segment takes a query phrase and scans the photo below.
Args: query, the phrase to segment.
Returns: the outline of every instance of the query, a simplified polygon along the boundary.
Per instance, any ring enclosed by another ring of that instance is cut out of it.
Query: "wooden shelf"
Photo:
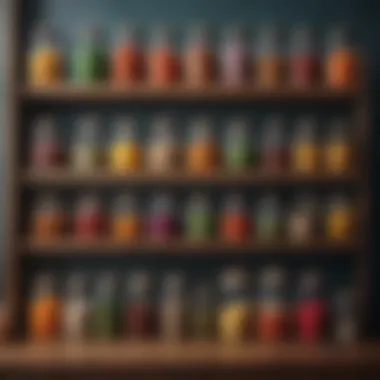
[[[301,89],[290,87],[283,87],[274,89],[256,88],[252,86],[248,86],[244,88],[230,88],[221,86],[191,87],[180,85],[169,87],[153,87],[146,84],[136,85],[132,87],[118,87],[107,84],[103,84],[87,86],[68,84],[43,87],[23,86],[19,92],[22,99],[29,100],[52,101],[112,101],[119,100],[140,101],[163,100],[186,101],[229,101],[233,100],[238,101],[289,100],[295,100],[302,101],[309,100],[313,101],[346,100],[353,99],[359,92],[358,88],[353,88],[345,90],[337,90],[325,87],[317,87],[309,89]]]

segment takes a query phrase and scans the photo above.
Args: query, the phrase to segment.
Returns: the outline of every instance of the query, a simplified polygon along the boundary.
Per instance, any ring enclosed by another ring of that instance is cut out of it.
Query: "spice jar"
[[[164,274],[161,294],[159,302],[159,330],[160,338],[165,341],[173,341],[177,342],[185,338],[186,330],[186,312],[187,306],[185,302],[186,298],[185,291],[185,278],[183,274],[178,272],[178,273],[173,272]]]
[[[282,221],[280,201],[276,195],[270,194],[259,200],[256,210],[255,215],[257,235],[257,238],[262,241],[272,242],[279,238],[281,233]]]
[[[100,127],[98,118],[95,116],[86,116],[77,120],[75,127],[75,131],[71,145],[70,154],[70,159],[73,170],[86,171],[94,170],[101,163],[100,136]]]
[[[296,125],[294,137],[292,143],[292,169],[299,172],[306,173],[311,173],[317,171],[319,164],[319,148],[317,138],[317,126],[315,120],[311,117],[300,119]]]
[[[31,214],[30,229],[31,234],[34,239],[42,241],[50,241],[62,237],[64,230],[64,214],[59,199],[53,194],[43,194],[37,198],[32,208]]]
[[[144,339],[151,338],[154,332],[154,325],[152,299],[152,282],[149,273],[141,271],[137,271],[131,273],[127,278],[127,283],[126,294],[127,296],[125,310],[124,329],[127,336],[136,339]]]
[[[66,285],[66,292],[63,307],[63,335],[66,340],[73,341],[83,341],[87,338],[90,307],[86,293],[86,276],[80,273],[75,273],[68,277]]]
[[[360,58],[359,54],[351,40],[348,32],[345,28],[337,27],[330,31],[327,37],[327,53],[325,59],[325,79],[328,86],[338,89],[344,89],[352,87],[358,84],[360,72]]]
[[[309,343],[315,343],[321,340],[325,331],[326,326],[327,306],[323,293],[323,282],[320,273],[315,270],[308,270],[301,274],[298,284],[298,297],[295,315],[296,321],[296,327],[297,337],[299,341]]]
[[[74,213],[74,232],[75,238],[80,239],[97,239],[101,237],[104,231],[105,227],[105,217],[100,200],[97,195],[91,194],[87,194],[81,197],[80,197],[77,203],[75,212]]]
[[[61,82],[63,78],[64,64],[62,55],[53,32],[47,25],[40,25],[35,32],[33,38],[31,50],[27,53],[27,80],[30,84],[38,86],[55,85]]]
[[[325,142],[324,151],[324,166],[327,172],[340,173],[349,171],[351,169],[352,159],[352,150],[350,144],[348,133],[348,125],[343,119],[336,119],[330,124],[327,138]]]
[[[211,203],[209,199],[205,196],[201,194],[196,194],[191,196],[187,203],[185,211],[185,234],[187,239],[194,240],[203,240],[208,238],[212,235],[213,229],[213,219]]]
[[[155,31],[155,32],[152,36],[148,56],[147,68],[148,70],[148,79],[150,84],[154,86],[170,86],[179,80],[179,66],[177,54],[172,44],[170,32],[168,28],[162,27]]]
[[[138,213],[138,208],[137,201],[134,197],[127,195],[119,195],[115,200],[113,206],[113,212],[110,223],[110,228],[112,237],[117,241],[121,241],[128,242],[137,240],[140,236],[141,232],[141,221],[140,217]]]
[[[269,26],[261,29],[259,32],[257,43],[257,53],[256,51],[257,58],[255,72],[256,72],[255,81],[259,86],[267,88],[279,87],[283,83],[284,77],[284,58],[282,52],[279,29],[274,26]]]
[[[240,170],[247,169],[251,163],[252,153],[251,141],[249,131],[248,124],[246,120],[242,119],[236,119],[231,121],[227,128],[226,132],[224,154],[224,159],[226,168],[232,170]]]
[[[33,167],[43,169],[56,167],[61,164],[63,156],[60,141],[56,124],[53,118],[49,117],[38,118],[33,126],[33,131],[30,154],[30,162]]]
[[[230,242],[234,243],[238,243],[244,241],[249,237],[250,227],[250,222],[246,210],[245,202],[241,196],[237,194],[234,194],[227,197],[225,201],[224,208],[223,212],[221,216],[220,227],[220,235],[221,239]]]
[[[88,27],[78,39],[74,48],[73,55],[72,69],[73,79],[76,82],[84,84],[91,84],[103,81],[106,79],[108,68],[108,59],[104,39],[104,37],[99,29],[95,27]]]
[[[198,26],[198,27],[190,31],[184,57],[184,79],[187,85],[194,86],[206,86],[214,80],[215,68],[214,56],[208,41],[208,32],[206,28],[202,26]]]
[[[226,31],[221,49],[220,58],[220,77],[222,84],[229,86],[245,86],[249,75],[250,67],[250,63],[248,51],[245,39],[241,28],[233,28]]]
[[[319,77],[320,67],[320,63],[317,57],[313,31],[308,27],[298,27],[291,33],[290,48],[290,55],[291,53],[289,72],[289,81],[292,86],[303,88],[312,86],[316,84]]]
[[[177,153],[177,147],[173,124],[172,120],[168,117],[158,117],[153,121],[146,154],[146,165],[149,170],[156,172],[168,171],[174,169],[176,165]]]
[[[92,337],[101,340],[110,340],[116,337],[117,331],[117,314],[118,316],[116,290],[117,280],[115,274],[108,272],[100,274],[95,286],[95,291],[90,320]]]
[[[109,149],[109,164],[112,171],[119,173],[128,173],[135,172],[141,169],[142,163],[142,150],[137,138],[136,133],[137,126],[135,120],[131,118],[122,118],[117,120],[115,124],[113,136]]]
[[[273,267],[264,268],[259,275],[258,284],[258,316],[257,335],[259,340],[263,342],[278,342],[284,339],[287,326],[287,313],[286,290],[286,277],[284,272],[281,268]]]
[[[143,71],[143,60],[142,53],[137,41],[134,29],[129,26],[125,26],[121,28],[112,56],[111,63],[111,76],[113,84],[120,86],[125,85],[130,85],[135,84],[142,79]]]
[[[211,123],[206,119],[199,119],[194,121],[190,127],[190,136],[185,159],[187,168],[189,171],[203,173],[208,173],[216,168],[217,160],[217,146],[213,135]]]
[[[56,280],[50,273],[38,274],[33,281],[31,299],[29,300],[28,319],[28,334],[31,340],[38,342],[52,341],[58,338],[60,333],[61,313],[61,303],[57,295],[55,287],[56,285]]]
[[[353,218],[354,218],[352,205],[347,198],[342,195],[337,194],[331,198],[328,202],[328,208],[326,216],[325,229],[326,236],[331,239],[340,240],[344,240],[350,238],[352,232],[353,226]]]
[[[219,339],[225,342],[235,343],[244,341],[247,337],[249,313],[248,284],[248,275],[243,269],[237,268],[230,268],[221,273],[220,278],[220,286],[222,299],[219,307],[218,316],[218,331]]]

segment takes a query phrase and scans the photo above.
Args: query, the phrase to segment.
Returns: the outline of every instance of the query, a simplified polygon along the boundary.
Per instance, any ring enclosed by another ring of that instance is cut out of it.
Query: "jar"
[[[124,329],[127,336],[134,339],[145,339],[152,338],[154,331],[154,320],[152,300],[152,279],[148,272],[140,271],[135,271],[128,275],[126,283],[126,301],[124,319]]]
[[[261,167],[263,171],[279,171],[288,167],[289,151],[285,141],[284,130],[284,121],[282,117],[275,115],[269,117],[264,121],[261,146]]]
[[[141,81],[143,73],[143,58],[141,49],[137,41],[135,30],[129,26],[122,27],[113,51],[111,62],[111,76],[113,84],[120,86],[137,84],[137,82]]]
[[[142,149],[136,135],[137,125],[135,120],[131,118],[121,118],[116,121],[112,138],[109,149],[109,163],[111,170],[117,173],[130,173],[140,171],[142,164]]]
[[[185,159],[187,168],[191,172],[204,173],[208,173],[216,168],[217,160],[217,145],[213,135],[212,128],[210,121],[206,119],[198,119],[191,124],[189,136],[190,136]]]
[[[337,89],[346,89],[358,85],[360,73],[360,57],[359,53],[352,42],[348,32],[345,28],[340,27],[336,27],[329,31],[327,38],[327,53],[325,59],[325,77],[326,83],[329,87]]]
[[[257,238],[261,241],[272,242],[278,239],[280,236],[282,224],[281,208],[280,203],[278,196],[270,194],[259,200],[255,213],[256,227]]]
[[[226,168],[232,170],[240,170],[247,169],[251,163],[252,153],[252,146],[249,130],[248,122],[243,119],[236,119],[231,121],[227,127],[225,138],[224,159]]]
[[[146,152],[146,163],[147,169],[156,172],[163,172],[172,170],[176,167],[177,153],[177,145],[174,130],[173,121],[168,117],[163,116],[155,119],[153,122]]]
[[[176,235],[178,229],[177,222],[175,216],[175,207],[173,198],[168,195],[163,194],[156,196],[152,199],[150,207],[150,211],[148,217],[148,235],[150,239],[156,240],[165,241],[173,239]]]
[[[246,211],[246,205],[241,195],[234,194],[226,197],[224,205],[224,209],[221,216],[220,232],[220,236],[222,240],[233,243],[240,243],[248,239],[250,230],[253,226],[250,225],[250,221]]]
[[[207,86],[214,80],[215,68],[214,56],[208,41],[208,31],[204,26],[199,26],[189,32],[189,36],[184,55],[184,79],[187,85],[194,86]]]
[[[169,86],[177,82],[179,78],[179,63],[177,54],[172,44],[170,32],[168,28],[162,27],[155,31],[152,36],[148,54],[148,79],[150,84],[154,86]]]
[[[300,342],[311,343],[315,343],[322,340],[326,328],[327,304],[323,292],[323,281],[319,272],[315,270],[307,270],[302,273],[298,282],[298,297],[295,315],[296,319],[296,326],[297,338]]]
[[[271,88],[280,86],[284,80],[284,67],[285,67],[280,38],[280,30],[274,26],[268,26],[261,29],[259,32],[257,43],[257,53],[256,51],[257,58],[255,70],[256,75],[255,80],[258,86],[266,88]]]
[[[186,309],[187,311],[185,288],[185,276],[181,273],[172,272],[164,274],[161,293],[159,304],[159,335],[162,340],[176,342],[183,340],[186,334]]]
[[[295,87],[303,88],[310,87],[316,84],[319,79],[320,69],[320,63],[316,53],[316,49],[313,32],[310,27],[298,27],[291,33],[290,48],[291,59],[290,57],[289,78],[290,84]]]
[[[135,241],[140,238],[142,226],[141,225],[141,220],[139,214],[137,200],[133,196],[127,195],[119,195],[115,200],[113,206],[113,213],[111,219],[110,225],[111,234],[112,238],[117,241],[124,242],[130,242]]]
[[[91,334],[93,338],[101,340],[111,340],[116,337],[117,332],[117,318],[118,314],[117,305],[117,297],[116,292],[117,280],[115,274],[110,272],[105,272],[100,274],[95,284],[95,292],[92,307],[90,324],[91,326]]]
[[[106,223],[105,218],[100,200],[97,195],[93,194],[87,194],[80,197],[77,203],[76,208],[74,214],[74,235],[76,239],[88,239],[92,240],[95,239],[99,239],[103,235]]]
[[[330,124],[327,138],[325,142],[324,151],[324,166],[327,171],[333,173],[341,173],[349,171],[353,162],[352,161],[352,151],[348,134],[348,123],[341,119],[335,119]]]
[[[84,341],[88,336],[88,327],[90,307],[87,297],[86,290],[86,276],[81,273],[74,273],[68,277],[66,284],[66,292],[63,307],[63,335],[65,340],[74,341]]]
[[[41,169],[53,168],[59,166],[62,162],[63,154],[60,142],[57,126],[54,119],[50,117],[41,117],[36,120],[33,126],[33,131],[30,154],[30,162],[33,167]]]
[[[289,211],[287,229],[288,227],[288,237],[291,241],[296,242],[302,243],[307,241],[313,238],[316,232],[316,221],[317,217],[316,212],[316,201],[314,197],[309,194],[305,193],[297,196],[294,201],[291,210]]]
[[[292,169],[298,172],[305,173],[312,173],[318,170],[319,162],[319,149],[317,137],[317,126],[315,120],[311,117],[299,119],[298,124],[296,124],[294,136],[292,143]]]
[[[32,44],[32,47],[27,54],[27,80],[29,84],[38,86],[55,85],[63,81],[64,62],[62,54],[57,43],[56,37],[51,29],[46,25],[40,25],[34,33]]]
[[[72,69],[73,79],[75,82],[83,84],[91,84],[104,81],[106,79],[108,68],[108,60],[104,37],[99,29],[95,27],[89,27],[84,30],[82,35],[78,37],[73,53]]]
[[[249,313],[248,284],[248,275],[243,269],[237,268],[229,268],[220,274],[221,301],[218,313],[218,331],[219,339],[224,342],[237,343],[246,340],[249,320]]]
[[[33,281],[31,299],[29,300],[28,319],[28,334],[31,340],[35,342],[44,342],[56,340],[59,337],[61,324],[61,303],[56,292],[56,279],[49,273],[44,273],[36,276]]]
[[[325,231],[327,238],[337,240],[342,240],[349,239],[353,231],[354,214],[352,205],[346,197],[342,195],[338,194],[331,197],[328,201],[328,208],[326,216]]]
[[[101,161],[100,138],[100,127],[98,118],[95,116],[88,116],[78,119],[75,126],[75,130],[70,150],[71,150],[70,154],[72,169],[79,171],[90,171],[96,169],[99,165]]]
[[[55,194],[43,194],[37,198],[33,206],[32,205],[30,231],[33,238],[39,241],[48,241],[57,240],[62,237],[64,231],[65,217],[59,200]]]
[[[241,28],[231,28],[226,31],[221,48],[220,59],[220,78],[223,85],[232,86],[245,86],[250,75],[251,74],[250,61],[247,47],[243,32]]]
[[[185,235],[187,239],[192,240],[204,240],[210,238],[212,234],[213,230],[213,216],[211,203],[209,198],[201,194],[195,194],[190,197],[186,205],[185,212]]]
[[[285,337],[288,321],[288,317],[286,295],[286,277],[285,273],[281,268],[275,267],[269,267],[263,269],[259,275],[258,282],[258,303],[257,336],[260,342],[278,342],[284,339]]]

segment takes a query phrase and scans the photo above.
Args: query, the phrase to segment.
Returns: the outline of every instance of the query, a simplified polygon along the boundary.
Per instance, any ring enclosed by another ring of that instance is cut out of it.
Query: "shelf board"
[[[354,98],[359,92],[359,88],[353,88],[342,90],[333,89],[326,87],[315,87],[308,89],[296,88],[288,86],[273,89],[259,88],[251,86],[240,88],[231,88],[218,85],[203,87],[190,87],[182,85],[177,85],[169,87],[153,87],[146,84],[135,85],[128,87],[113,86],[105,83],[106,84],[84,85],[65,84],[53,86],[35,87],[27,85],[21,88],[19,94],[22,99],[28,100],[51,101],[113,101],[118,100],[141,101],[162,100],[189,101],[229,101],[233,100],[238,101],[247,101],[294,100],[303,101],[308,100],[312,101],[347,100]]]
[[[68,169],[40,170],[26,170],[21,173],[21,180],[23,184],[31,187],[36,186],[58,186],[67,187],[87,185],[99,185],[103,186],[114,185],[142,184],[157,183],[176,185],[239,185],[269,186],[272,185],[279,186],[333,184],[344,184],[355,183],[359,177],[352,172],[338,174],[318,173],[309,175],[292,172],[283,172],[273,173],[266,171],[229,172],[224,170],[218,170],[209,174],[203,174],[187,173],[183,171],[170,172],[166,173],[142,172],[127,174],[117,174],[108,170],[99,170],[92,172],[76,172]]]

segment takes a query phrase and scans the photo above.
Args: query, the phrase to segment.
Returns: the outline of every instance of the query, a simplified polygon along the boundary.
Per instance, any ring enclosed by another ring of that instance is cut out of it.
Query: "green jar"
[[[274,195],[268,195],[260,200],[258,206],[256,216],[256,220],[257,238],[263,241],[274,241],[280,237],[281,226],[280,203],[279,199]]]
[[[201,195],[193,195],[189,200],[187,204],[186,210],[185,221],[185,235],[188,239],[193,240],[200,240],[210,238],[212,234],[213,230],[213,221],[210,202],[205,196]]]

